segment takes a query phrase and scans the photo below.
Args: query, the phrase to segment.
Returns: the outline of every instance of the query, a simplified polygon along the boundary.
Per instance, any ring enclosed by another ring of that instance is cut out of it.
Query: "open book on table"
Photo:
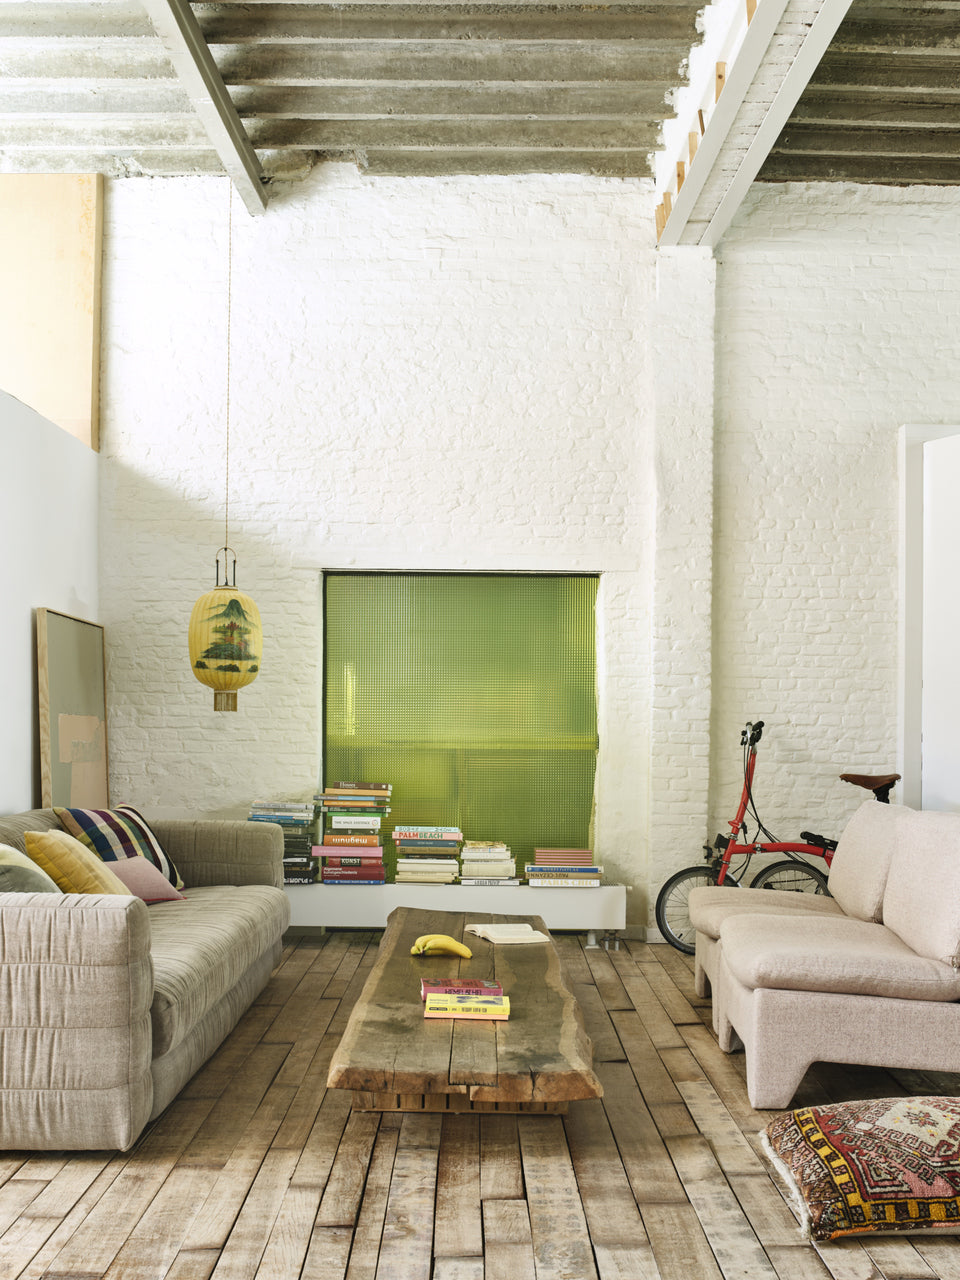
[[[546,934],[534,929],[528,923],[514,922],[508,924],[472,923],[465,925],[464,933],[471,933],[492,943],[533,943],[548,942],[549,938]]]

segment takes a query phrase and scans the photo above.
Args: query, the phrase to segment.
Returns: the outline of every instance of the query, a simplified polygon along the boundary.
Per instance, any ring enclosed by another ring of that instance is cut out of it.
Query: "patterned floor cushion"
[[[877,1099],[805,1108],[786,1113],[769,1124],[763,1136],[765,1148],[790,1187],[805,1235],[822,1242],[860,1233],[889,1233],[937,1230],[960,1234],[960,1099],[946,1096]]]

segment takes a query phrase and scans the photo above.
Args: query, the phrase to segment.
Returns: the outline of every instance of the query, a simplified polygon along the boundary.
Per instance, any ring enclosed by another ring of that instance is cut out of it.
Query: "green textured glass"
[[[329,574],[325,575],[325,726],[324,779],[392,782],[391,812],[384,825],[386,832],[403,823],[458,825],[467,839],[505,840],[521,867],[537,846],[589,847],[597,748],[595,618],[596,576],[396,574]]]

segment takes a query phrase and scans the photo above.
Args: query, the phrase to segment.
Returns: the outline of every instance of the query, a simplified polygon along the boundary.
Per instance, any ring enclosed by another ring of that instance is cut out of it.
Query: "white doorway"
[[[957,641],[960,634],[960,586],[958,568],[960,549],[960,427],[904,427],[901,458],[903,543],[901,561],[901,630],[903,679],[901,701],[903,798],[906,804],[919,808],[960,811],[960,674],[957,669]]]

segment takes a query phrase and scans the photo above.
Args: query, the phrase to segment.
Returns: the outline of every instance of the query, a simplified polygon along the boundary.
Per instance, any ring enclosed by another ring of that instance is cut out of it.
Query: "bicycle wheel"
[[[826,875],[818,868],[801,861],[785,860],[770,865],[759,872],[751,882],[751,887],[791,892],[800,892],[829,895]]]
[[[662,935],[668,943],[685,954],[695,954],[695,931],[689,919],[688,901],[691,890],[700,885],[717,884],[718,869],[705,865],[686,868],[676,873],[665,882],[658,894],[655,911],[657,924]],[[737,881],[728,874],[725,880],[725,886],[738,887]]]

